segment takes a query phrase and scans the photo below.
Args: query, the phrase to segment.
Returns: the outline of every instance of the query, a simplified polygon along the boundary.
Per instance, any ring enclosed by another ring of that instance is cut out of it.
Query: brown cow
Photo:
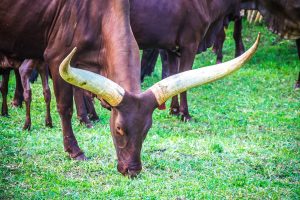
[[[89,89],[103,99],[112,107],[110,125],[118,160],[118,169],[123,175],[136,176],[142,169],[140,154],[143,142],[152,123],[152,114],[154,109],[171,97],[192,87],[219,79],[237,70],[253,55],[258,45],[258,40],[253,47],[239,58],[224,64],[176,75],[165,81],[157,83],[145,92],[141,94],[140,81],[140,73],[139,50],[130,26],[129,13],[129,2],[125,0],[100,0],[94,1],[76,0],[70,1],[48,0],[41,1],[33,0],[29,4],[24,0],[1,0],[0,5],[0,51],[8,55],[13,53],[19,58],[43,58],[49,65],[53,81],[58,110],[61,118],[65,151],[69,153],[70,157],[77,160],[87,159],[79,147],[71,126],[73,90],[72,85],[68,84],[60,77],[59,72],[65,80],[85,89]],[[77,68],[68,69],[69,63],[74,53],[64,59],[66,55],[73,47],[77,47],[77,52],[70,63]],[[187,81],[191,75],[193,81]],[[106,76],[96,75],[101,73]],[[28,12],[32,10],[36,12]]]

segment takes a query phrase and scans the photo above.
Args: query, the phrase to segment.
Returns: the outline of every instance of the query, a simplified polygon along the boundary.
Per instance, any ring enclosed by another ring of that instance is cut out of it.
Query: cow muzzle
[[[125,176],[127,176],[131,178],[135,178],[141,171],[142,169],[142,165],[141,163],[127,164],[120,162],[118,162],[118,164],[117,168],[119,172]]]

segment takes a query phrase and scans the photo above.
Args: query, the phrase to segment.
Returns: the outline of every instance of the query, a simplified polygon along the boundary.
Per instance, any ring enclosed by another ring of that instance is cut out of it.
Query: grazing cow
[[[202,1],[198,0],[192,1],[175,0],[171,1],[151,0],[131,0],[131,24],[134,35],[141,49],[147,49],[151,48],[164,49],[166,52],[168,69],[171,75],[176,73],[185,71],[191,69],[197,51],[203,51],[212,46],[218,33],[223,29],[225,18],[229,16],[238,16],[240,11],[240,0],[218,1]],[[191,120],[187,103],[187,93],[183,92],[180,96],[180,106],[177,96],[172,98],[171,109],[171,113],[175,115],[180,115],[182,120],[187,121]]]
[[[269,29],[274,33],[285,39],[295,39],[298,51],[299,57],[300,58],[300,30],[300,1],[290,0],[258,0],[256,1],[258,9],[262,15]],[[295,89],[300,89],[300,73],[299,71],[298,79],[295,85]]]
[[[1,63],[0,67],[6,70],[11,70],[8,68],[14,68],[15,70],[19,70],[20,74],[20,80],[22,84],[23,95],[26,107],[26,116],[25,123],[22,130],[30,130],[31,126],[31,118],[30,114],[31,96],[32,96],[31,91],[30,82],[29,80],[33,69],[37,69],[40,75],[42,80],[43,90],[44,97],[46,105],[46,110],[45,125],[52,128],[52,120],[50,110],[51,92],[48,83],[48,69],[47,65],[43,62],[38,60],[31,60],[27,59],[22,62],[18,60],[9,58],[5,57],[7,56],[2,56]],[[6,99],[8,87],[9,74],[3,80],[2,90],[7,92],[2,93],[3,102],[2,111],[2,115],[8,114],[7,109],[7,103]],[[20,87],[16,87],[16,91],[20,91]],[[16,83],[19,84],[18,81],[17,79]]]
[[[73,96],[72,86],[64,81],[72,83],[79,87],[90,91],[106,101],[111,107],[111,115],[110,126],[118,160],[118,171],[125,175],[136,176],[142,169],[140,154],[143,142],[152,123],[152,114],[155,109],[169,98],[192,87],[219,79],[239,69],[255,52],[258,42],[248,51],[240,57],[227,63],[180,74],[158,83],[141,94],[140,81],[140,71],[139,50],[130,26],[129,11],[129,2],[125,0],[93,0],[89,1],[81,0],[66,1],[52,0],[46,0],[42,1],[34,0],[29,4],[24,0],[1,0],[0,5],[0,51],[8,55],[13,54],[18,58],[44,59],[49,66],[53,80],[54,88],[58,110],[61,118],[65,151],[69,153],[70,157],[77,160],[87,159],[78,144],[72,129],[71,121],[72,113],[72,100]],[[66,54],[77,46],[77,53],[73,52],[65,58]],[[70,63],[76,68],[68,68]],[[201,10],[206,13],[209,11]]]

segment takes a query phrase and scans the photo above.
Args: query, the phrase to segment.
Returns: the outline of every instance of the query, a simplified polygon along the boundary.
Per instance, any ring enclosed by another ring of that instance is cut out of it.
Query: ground
[[[59,117],[56,111],[54,96],[52,102],[53,129],[44,127],[45,106],[40,81],[32,86],[33,93],[32,114],[32,128],[30,132],[22,131],[26,108],[18,109],[9,107],[10,118],[0,117],[0,199],[300,199],[300,91],[294,91],[293,86],[300,70],[300,66],[294,41],[281,40],[261,26],[255,27],[244,22],[245,29],[243,31],[244,39],[247,49],[254,41],[258,32],[262,32],[262,38],[259,50],[252,60],[238,72],[217,82],[193,89],[189,93],[190,112],[195,121],[184,124],[175,117],[169,115],[167,110],[163,111],[156,110],[153,116],[154,123],[144,143],[142,153],[143,171],[136,179],[131,180],[118,173],[116,167],[116,157],[109,129],[109,113],[96,102],[97,111],[101,119],[92,129],[85,128],[73,117],[73,127],[80,145],[90,159],[85,162],[77,162],[69,159],[63,149],[61,127]],[[210,50],[198,56],[193,68],[214,64],[216,56]],[[233,59],[234,45],[232,37],[232,26],[230,26],[224,48],[225,60]],[[160,62],[154,75],[146,79],[143,88],[147,88],[159,80],[161,71]],[[14,90],[14,78],[10,78],[9,103],[12,99]]]

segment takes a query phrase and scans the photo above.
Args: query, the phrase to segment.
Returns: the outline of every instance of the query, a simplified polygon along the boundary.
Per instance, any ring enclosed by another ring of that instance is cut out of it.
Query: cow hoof
[[[93,126],[90,120],[88,119],[81,119],[80,122],[80,124],[84,124],[87,128],[93,128]]]
[[[31,127],[31,124],[26,124],[23,126],[23,130],[25,131],[27,131],[25,130],[30,131]]]
[[[89,129],[93,128],[93,127],[92,123],[91,123],[84,124],[87,126],[85,127]]]
[[[71,159],[79,161],[84,161],[88,160],[86,156],[85,157],[84,153],[80,154],[80,155],[73,158]]]
[[[12,103],[12,107],[17,108],[21,108],[22,107],[22,103],[20,103],[17,101],[13,101]]]
[[[96,115],[92,115],[94,116],[90,116],[89,119],[94,122],[99,122],[100,120],[98,116]]]
[[[217,52],[217,48],[214,46],[213,45],[212,52],[216,54]]]
[[[181,115],[181,121],[186,122],[191,122],[192,121],[192,117],[189,115]]]
[[[1,112],[1,116],[5,117],[9,117],[8,113],[7,112],[3,112],[2,114]]]
[[[45,124],[46,127],[53,128],[52,121],[46,121]]]
[[[170,114],[175,116],[179,116],[180,114],[179,109],[177,108],[170,108]]]

